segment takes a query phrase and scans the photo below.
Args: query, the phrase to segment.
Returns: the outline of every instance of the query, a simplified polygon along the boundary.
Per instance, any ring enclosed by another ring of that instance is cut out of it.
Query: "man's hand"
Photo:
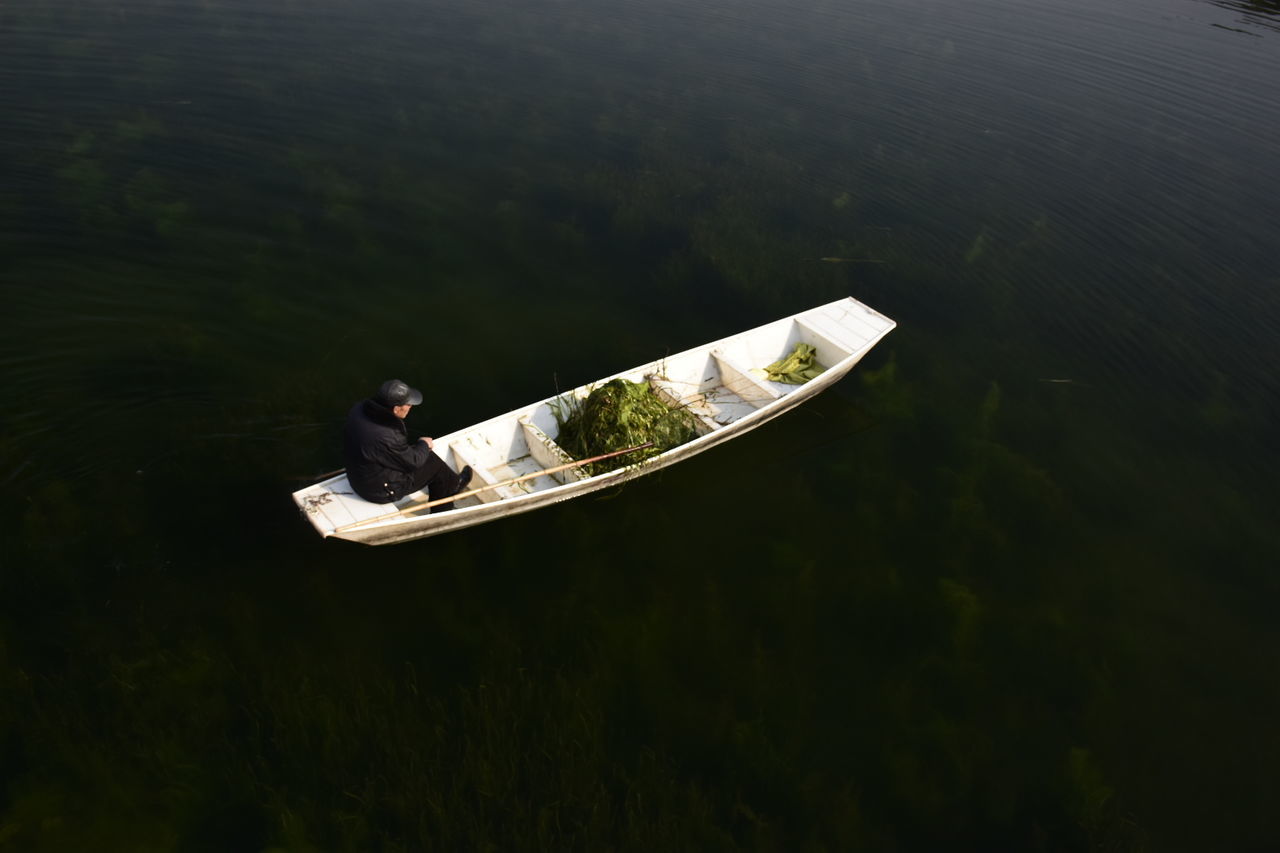
[[[419,440],[426,443],[429,449],[434,450],[434,442],[432,438],[427,436],[422,436]]]

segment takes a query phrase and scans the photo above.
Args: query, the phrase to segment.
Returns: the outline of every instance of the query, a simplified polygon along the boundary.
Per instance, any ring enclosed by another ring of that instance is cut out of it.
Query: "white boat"
[[[374,504],[354,495],[345,475],[334,476],[292,494],[297,506],[321,535],[374,545],[397,543],[431,536],[521,513],[621,483],[675,463],[744,434],[836,384],[896,323],[853,298],[845,298],[628,370],[434,439],[436,452],[455,472],[470,464],[475,475],[467,490],[456,497],[453,510],[430,513],[427,494],[418,491],[393,504]],[[593,389],[615,378],[648,383],[668,405],[685,407],[695,418],[698,435],[693,440],[637,463],[591,477],[555,441],[560,427],[554,414],[572,398],[584,399]],[[762,368],[788,356],[799,342],[813,346],[823,373],[799,385],[770,381]]]

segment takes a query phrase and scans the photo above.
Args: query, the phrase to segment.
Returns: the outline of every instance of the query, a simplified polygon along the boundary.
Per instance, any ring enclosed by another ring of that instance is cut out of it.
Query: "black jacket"
[[[429,461],[434,452],[423,441],[409,442],[404,420],[396,416],[392,410],[370,399],[354,405],[347,418],[344,431],[344,451],[348,480],[357,494],[367,500],[378,503],[392,502],[413,491],[414,473]]]

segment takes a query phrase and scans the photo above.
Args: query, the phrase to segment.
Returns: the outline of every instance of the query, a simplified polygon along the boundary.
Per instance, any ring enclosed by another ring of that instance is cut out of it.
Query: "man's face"
[[[391,409],[396,416],[402,419],[406,418],[412,406],[408,404],[396,406]]]

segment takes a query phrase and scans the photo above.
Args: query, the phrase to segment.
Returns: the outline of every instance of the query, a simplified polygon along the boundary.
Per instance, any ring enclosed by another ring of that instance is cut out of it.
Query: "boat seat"
[[[752,375],[751,368],[738,363],[730,356],[719,350],[713,350],[712,355],[719,367],[722,384],[744,401],[757,408],[779,399],[791,390],[788,386]]]
[[[545,469],[567,464],[576,460],[531,420],[530,416],[526,415],[517,419],[523,430],[530,453],[534,460]],[[562,485],[581,480],[588,479],[590,475],[581,468],[571,468],[548,475]]]
[[[813,314],[796,320],[796,324],[803,330],[805,339],[816,347],[819,362],[828,366],[835,364],[866,346],[867,340],[858,336],[857,331],[821,314]]]
[[[491,474],[488,469],[478,464],[468,445],[464,442],[456,442],[450,445],[458,471],[469,464],[473,471],[473,479],[468,490],[482,486],[494,485],[500,481]],[[500,486],[475,494],[472,498],[483,503],[487,503],[520,496],[526,493],[517,486]]]
[[[693,416],[695,429],[700,436],[720,429],[722,425],[713,418],[706,406],[705,394],[699,393],[689,397],[683,396],[670,381],[651,373],[646,378],[655,395],[671,408],[683,408]]]

